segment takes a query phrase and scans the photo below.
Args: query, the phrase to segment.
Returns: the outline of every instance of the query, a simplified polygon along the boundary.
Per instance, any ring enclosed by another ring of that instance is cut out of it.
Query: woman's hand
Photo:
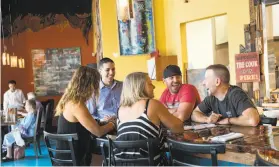
[[[116,116],[106,115],[102,121],[104,122],[108,122],[112,120],[115,120],[116,118]]]

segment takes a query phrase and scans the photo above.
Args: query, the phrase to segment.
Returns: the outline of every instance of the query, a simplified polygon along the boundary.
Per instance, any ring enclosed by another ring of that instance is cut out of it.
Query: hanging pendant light
[[[7,52],[3,52],[2,55],[2,63],[3,65],[7,65],[6,60],[7,60],[6,53]]]
[[[17,67],[18,60],[17,59],[17,55],[16,57],[13,53],[13,56],[10,56],[11,60],[11,67]]]
[[[10,65],[10,57],[9,53],[6,53],[6,57],[7,65]]]
[[[23,58],[22,58],[21,62],[22,64],[22,68],[25,68],[25,62]]]
[[[19,58],[18,60],[18,64],[19,68],[24,68],[25,67],[24,60],[23,58]]]
[[[19,68],[22,68],[22,62],[20,57],[18,60],[18,64]]]
[[[7,48],[4,44],[4,52],[2,54],[2,64],[5,65],[9,65],[8,62],[9,64],[8,60],[9,62],[8,58],[9,59],[8,55],[9,56],[7,52],[6,53]]]

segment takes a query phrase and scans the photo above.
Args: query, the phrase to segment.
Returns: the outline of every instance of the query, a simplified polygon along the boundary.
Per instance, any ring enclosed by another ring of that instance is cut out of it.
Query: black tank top
[[[68,134],[77,133],[78,135],[78,141],[74,143],[74,147],[76,155],[76,160],[78,165],[81,165],[84,166],[88,164],[85,164],[85,156],[90,150],[89,151],[90,145],[90,132],[78,122],[70,122],[64,118],[63,114],[59,115],[58,124],[57,134]],[[61,150],[66,149],[70,149],[67,142],[63,142],[61,141],[56,143],[56,149]],[[61,159],[71,159],[71,155],[69,154],[56,154],[56,156],[54,157]],[[56,164],[59,165],[64,165],[62,166],[69,165],[70,164]]]

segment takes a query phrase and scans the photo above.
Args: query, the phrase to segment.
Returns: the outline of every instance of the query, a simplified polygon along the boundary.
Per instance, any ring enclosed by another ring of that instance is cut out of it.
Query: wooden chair
[[[101,147],[101,151],[103,158],[103,165],[106,166],[115,166],[124,165],[126,166],[127,164],[153,166],[156,164],[154,160],[155,154],[155,150],[159,150],[159,140],[155,139],[142,140],[132,141],[113,141],[110,139],[97,138],[97,145]],[[148,156],[140,158],[121,158],[116,156],[115,154],[115,150],[136,149],[141,149],[139,148],[143,149],[148,150]]]
[[[218,143],[218,144],[211,143],[209,144],[200,144],[177,141],[169,138],[167,140],[169,148],[171,165],[191,166],[196,166],[198,165],[188,163],[184,161],[183,156],[185,154],[189,155],[190,154],[210,154],[211,156],[211,165],[214,166],[218,166],[218,163],[217,154],[221,153],[225,153],[226,148],[225,144]],[[179,150],[179,154],[178,152]]]
[[[52,132],[52,122],[53,118],[54,106],[54,99],[48,99],[47,101],[43,101],[42,104],[44,107],[44,112],[45,110],[41,126],[42,127],[42,131]]]
[[[33,137],[23,138],[25,142],[27,145],[31,143],[33,143],[34,147],[34,152],[36,156],[36,158],[38,157],[38,153],[37,148],[39,151],[40,156],[41,154],[40,142],[41,128],[41,120],[43,111],[43,107],[41,110],[37,111],[36,116],[37,114],[34,132],[34,136]]]
[[[75,132],[75,134],[52,134],[45,131],[44,132],[44,140],[47,147],[51,162],[53,166],[60,164],[68,164],[74,166],[76,166],[80,163],[76,161],[76,154],[74,148],[74,141],[78,140],[78,136]],[[70,149],[68,150],[58,150],[52,147],[50,143],[50,140],[55,141],[63,141],[68,143]],[[62,160],[62,159],[55,158],[55,154],[57,153],[64,154],[69,154],[71,155],[71,159]]]

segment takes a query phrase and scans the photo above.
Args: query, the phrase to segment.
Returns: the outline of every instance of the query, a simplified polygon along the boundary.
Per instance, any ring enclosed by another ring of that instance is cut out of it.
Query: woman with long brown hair
[[[56,111],[56,116],[59,116],[58,123],[58,127],[57,134],[64,134],[77,133],[79,139],[75,146],[76,155],[76,159],[79,165],[90,165],[85,163],[85,156],[89,150],[88,150],[90,143],[90,133],[98,137],[102,136],[115,128],[114,122],[110,122],[103,126],[99,126],[97,122],[93,118],[90,114],[85,104],[86,101],[94,95],[98,98],[99,94],[99,89],[100,75],[97,70],[88,67],[80,66],[75,72],[65,91],[65,92],[58,104]],[[61,150],[65,149],[69,149],[67,143],[63,142],[58,142],[56,147]],[[70,155],[61,154],[57,154],[55,158],[64,159],[71,159]],[[56,164],[59,165],[69,165],[67,164]]]

